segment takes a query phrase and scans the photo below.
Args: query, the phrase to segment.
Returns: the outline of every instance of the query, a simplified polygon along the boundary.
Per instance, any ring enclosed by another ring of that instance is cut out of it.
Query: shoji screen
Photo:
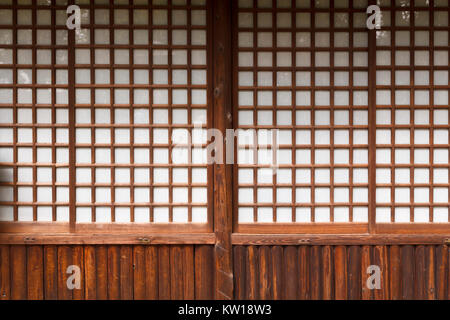
[[[107,0],[83,1],[48,0],[42,1],[2,1],[0,7],[0,212],[0,221],[65,222],[47,231],[66,230],[70,224],[78,232],[123,230],[202,232],[211,231],[210,204],[212,189],[209,183],[213,168],[206,166],[206,129],[212,118],[207,84],[212,70],[206,65],[210,55],[207,4],[206,0]],[[67,9],[68,4],[76,4],[81,10],[81,27],[76,30],[67,30]],[[24,224],[17,223],[19,230]]]
[[[263,1],[241,0],[236,2],[235,61],[235,99],[237,128],[244,130],[255,129],[253,137],[242,134],[238,148],[238,164],[236,168],[236,230],[243,232],[251,231],[282,232],[367,232],[368,214],[368,31],[366,27],[366,16],[367,1],[290,1]],[[273,129],[277,130],[278,147],[260,151],[261,141]],[[267,159],[274,159],[276,163],[275,170],[263,166]],[[271,151],[278,149],[276,156]]]
[[[44,223],[69,222],[69,157],[68,60],[68,32],[65,26],[66,20],[66,6],[58,7],[49,7],[50,1],[1,1],[0,13],[0,137],[1,141],[0,154],[0,221],[28,222],[35,221]],[[55,229],[49,226],[48,231]]]
[[[86,228],[92,227],[91,222],[106,223],[141,223],[186,224],[185,230],[206,230],[208,220],[207,195],[208,170],[206,165],[205,134],[207,123],[207,18],[205,1],[172,0],[136,1],[78,1],[82,9],[82,31],[77,33],[75,49],[76,165],[76,224],[87,223]],[[191,148],[190,143],[197,145]]]
[[[384,227],[391,229],[396,228],[406,230],[414,226],[396,227],[398,223],[431,223],[435,226],[449,222],[449,33],[449,10],[448,1],[435,0],[427,1],[400,1],[381,1],[382,17],[382,30],[377,33],[376,70],[376,174],[376,222],[386,224]]]

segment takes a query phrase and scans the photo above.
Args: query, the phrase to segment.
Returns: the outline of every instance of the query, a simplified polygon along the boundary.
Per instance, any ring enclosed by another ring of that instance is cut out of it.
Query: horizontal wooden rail
[[[51,234],[39,233],[35,234],[25,233],[7,233],[5,234],[0,234],[0,244],[35,244],[39,245],[46,244],[55,244],[77,245],[84,244],[88,245],[117,244],[141,244],[145,245],[168,244],[215,244],[215,235],[211,233],[179,234],[181,233],[159,234],[73,234]]]
[[[309,234],[275,234],[267,235],[245,234],[232,234],[232,241],[233,245],[407,245],[450,244],[450,231],[448,235],[440,234],[403,234],[399,235],[387,234],[378,234],[374,235],[368,234],[351,234],[333,235],[329,234],[325,235]]]
[[[148,245],[175,244],[196,244],[213,245],[217,242],[215,233],[188,233],[178,234],[168,233],[153,234],[139,233],[127,234],[103,233],[81,234],[59,233],[0,233],[0,244],[18,245],[23,244],[42,245],[46,244],[53,245],[103,245],[126,244],[130,245],[135,244]],[[445,244],[450,245],[450,232],[446,234],[378,234],[374,235],[368,234],[320,234],[268,234],[264,235],[260,234],[245,234],[235,233],[231,235],[232,244],[235,245],[412,245]]]

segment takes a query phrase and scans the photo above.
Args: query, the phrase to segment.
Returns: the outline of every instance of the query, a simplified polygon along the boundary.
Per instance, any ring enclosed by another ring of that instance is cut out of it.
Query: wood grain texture
[[[388,299],[448,299],[449,251],[447,246],[436,246],[430,245],[418,246],[313,246],[235,246],[233,251],[234,255],[235,297],[239,299],[263,299],[269,294],[272,299],[351,299],[355,300]],[[380,289],[371,289],[367,287],[367,280],[372,273],[368,274],[367,270],[370,265],[376,265],[380,267]],[[265,276],[265,257],[270,251],[272,262],[269,277]],[[280,285],[281,295],[276,294]],[[281,274],[281,282],[277,278],[277,274]]]
[[[388,248],[385,246],[375,246],[373,249],[373,264],[379,266],[380,270],[380,282],[381,288],[374,290],[374,298],[377,300],[385,300],[390,298],[389,290],[389,273],[388,264],[389,266],[388,259]]]
[[[44,296],[44,274],[43,270],[44,266],[43,259],[43,246],[28,246],[27,249],[27,300],[42,300]]]
[[[214,232],[216,237],[215,250],[215,299],[232,299],[234,290],[231,234],[233,227],[233,166],[227,163],[227,149],[222,154],[222,161],[214,163]],[[214,65],[214,71],[212,78],[213,98],[213,127],[225,133],[227,129],[233,129],[232,116],[232,77],[230,72],[232,64],[231,28],[232,29],[231,1],[207,1],[213,13],[211,17],[213,42],[211,49],[213,54],[209,56],[209,63]]]
[[[159,281],[158,277],[159,273],[159,267],[158,262],[159,260],[158,247],[154,246],[150,246],[145,248],[145,267],[146,273],[145,277],[146,295],[146,299],[155,300],[159,298]]]
[[[372,265],[372,260],[371,253],[372,251],[370,246],[362,246],[361,249],[361,274],[360,272],[361,278],[361,299],[364,300],[372,300],[373,298],[373,290],[369,289],[367,285],[367,280],[369,276],[367,272],[370,265]]]
[[[11,287],[11,298],[15,300],[22,300],[27,299],[27,246],[10,246],[10,259]]]
[[[443,245],[399,246],[234,246],[234,299],[449,299],[449,248]],[[214,298],[214,247],[206,245],[146,246],[90,246],[39,246],[33,245],[27,246],[0,246],[1,268],[0,289],[6,295],[5,299],[207,299]],[[80,291],[67,289],[67,267],[73,264],[80,265],[82,283]],[[366,285],[368,276],[366,268],[371,265],[379,265],[381,270],[381,289],[369,290]]]
[[[58,270],[58,300],[71,300],[73,297],[72,290],[69,290],[67,283],[68,277],[70,276],[67,272],[68,266],[73,265],[72,260],[72,248],[68,246],[59,246],[57,248]]]
[[[9,300],[11,297],[11,293],[10,272],[11,274],[10,267],[10,247],[7,245],[0,245],[0,300]]]
[[[211,272],[207,272],[207,270],[213,270],[213,256],[214,254],[212,246],[203,245],[199,245],[194,247],[194,255],[195,263],[194,267],[195,277],[194,281],[195,289],[195,298],[199,300],[204,300],[213,299],[213,289],[214,280]]]
[[[343,300],[347,299],[347,280],[348,276],[347,259],[346,254],[347,256],[347,248],[344,246],[337,246],[334,250],[334,261],[335,283],[335,291],[336,297],[335,295],[336,300]]]
[[[85,294],[85,300],[97,300],[97,269],[96,250],[96,246],[86,246],[84,249],[84,272]]]

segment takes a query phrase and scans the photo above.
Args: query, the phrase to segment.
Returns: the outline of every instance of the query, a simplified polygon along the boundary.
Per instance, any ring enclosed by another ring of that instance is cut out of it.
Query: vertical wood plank
[[[76,300],[84,300],[85,298],[85,290],[84,292],[85,285],[85,281],[84,277],[85,273],[84,262],[84,251],[83,247],[78,245],[73,247],[73,265],[75,265],[79,267],[81,272],[80,287],[80,289],[74,289],[73,292],[73,299]]]
[[[133,277],[132,250],[131,246],[127,245],[122,245],[124,246],[120,246],[120,299],[125,300],[133,300]]]
[[[188,245],[183,247],[183,276],[184,276],[183,281],[183,289],[184,287],[183,299],[188,300],[193,300],[195,297],[194,263],[194,250],[192,245]]]
[[[96,283],[97,299],[102,300],[107,300],[108,298],[108,247],[103,245],[96,247]]]
[[[381,289],[374,289],[374,298],[377,300],[385,300],[390,298],[389,289],[389,274],[388,255],[386,246],[375,246],[373,251],[374,259],[374,265],[380,266],[380,281]]]
[[[158,263],[159,265],[158,269],[159,271],[159,279],[158,283],[159,287],[159,299],[166,300],[171,298],[171,285],[170,287],[171,282],[170,275],[171,277],[170,268],[170,247],[164,245],[159,247]]]
[[[435,287],[436,285],[436,298],[440,300],[446,299],[446,290],[448,290],[448,272],[447,268],[448,264],[448,258],[447,249],[446,245],[436,246],[436,266],[435,268],[436,272],[436,276],[435,278],[436,282]]]
[[[214,231],[216,236],[215,253],[215,299],[233,299],[233,272],[231,234],[232,230],[233,204],[233,186],[232,182],[233,172],[233,168],[231,164],[226,164],[227,149],[223,154],[222,163],[214,163]],[[232,76],[230,71],[232,64],[231,36],[232,32],[231,13],[231,7],[232,1],[209,1],[207,4],[212,5],[213,14],[212,15],[213,36],[214,38],[212,50],[214,61],[209,61],[214,64],[213,85],[214,127],[225,134],[226,130],[233,128],[232,119]]]
[[[159,261],[158,246],[149,246],[145,248],[145,270],[146,268],[145,277],[146,275],[145,283],[146,291],[145,296],[146,294],[146,299],[153,300],[158,299],[159,295],[159,284],[158,280],[159,268],[158,260]]]
[[[96,247],[88,245],[84,247],[84,267],[85,299],[88,300],[93,300],[97,299],[97,274],[96,251]]]
[[[114,245],[107,247],[107,259],[108,263],[107,272],[107,277],[108,299],[111,300],[120,300],[120,247]]]
[[[401,279],[402,299],[406,300],[410,300],[414,299],[415,266],[414,251],[414,247],[409,245],[401,246]]]
[[[346,250],[346,246],[336,246],[334,253],[334,263],[335,285],[335,296],[336,300],[343,300],[347,299],[347,267]]]
[[[361,269],[361,254],[359,246],[350,246],[348,249],[348,277],[347,281],[348,285],[348,299],[353,300],[357,300],[361,299],[361,283],[360,281],[361,277],[360,273]]]
[[[207,300],[213,298],[213,255],[212,246],[204,245],[197,245],[194,247],[195,261],[195,265],[194,269],[195,273],[195,299],[202,300]],[[238,245],[235,249],[234,259],[235,267],[234,269],[237,274],[236,267],[236,261],[240,261],[240,259],[235,257],[239,254],[235,250],[242,247]],[[237,298],[238,294],[234,297]],[[237,292],[240,291],[236,289]]]
[[[179,246],[170,246],[170,282],[171,290],[170,288],[171,296],[171,300],[179,300],[183,299],[183,285],[184,287],[183,278],[183,269],[182,248]]]
[[[389,269],[390,279],[390,298],[393,300],[398,300],[402,299],[402,284],[401,269],[402,271],[401,262],[401,256],[402,252],[400,246],[391,246],[389,252],[389,260],[390,264]]]
[[[247,294],[246,299],[253,300],[258,299],[259,288],[258,269],[259,265],[258,264],[258,250],[256,246],[247,246],[247,255],[248,255],[247,259],[248,263],[246,265],[246,288],[247,288],[246,292]]]
[[[435,280],[437,276],[435,266],[436,266],[435,247],[436,246],[430,245],[425,247],[425,299],[430,300],[436,300],[436,287]]]
[[[310,246],[298,246],[298,279],[299,283],[298,288],[298,298],[302,300],[307,300],[311,298],[310,291]],[[317,269],[312,269],[315,270]]]
[[[57,246],[58,264],[58,300],[71,300],[73,296],[73,291],[68,289],[67,283],[67,279],[71,275],[67,274],[67,268],[74,263],[72,263],[72,248],[68,246]]]
[[[333,271],[332,256],[332,246],[322,246],[322,277],[321,275],[322,282],[322,295],[321,299],[325,300],[329,300],[333,299],[333,274],[332,269]]]
[[[27,260],[26,247],[21,245],[14,245],[10,247],[11,269],[11,298],[14,300],[25,300],[27,297],[27,267]]]
[[[321,269],[321,250],[320,246],[312,246],[310,249],[310,270],[309,274],[310,292],[310,296],[312,300],[316,300],[321,299],[321,273],[316,271]]]
[[[415,247],[415,252],[414,256],[415,260],[415,277],[413,285],[414,285],[414,298],[422,300],[425,299],[426,294],[425,293],[425,285],[426,287],[425,280],[425,250],[424,246],[420,245],[420,246]]]
[[[272,299],[271,287],[270,266],[270,250],[269,246],[260,246],[259,249],[259,299],[268,300]]]
[[[247,258],[246,260],[247,252],[245,246],[234,246],[234,254],[233,258],[234,268],[234,298],[238,300],[244,300],[246,297],[246,264]]]
[[[289,246],[284,248],[284,272],[283,270],[285,291],[284,299],[292,300],[297,299],[298,287],[298,275],[297,271],[298,255],[297,250],[295,246]]]
[[[450,246],[446,246],[447,256],[447,299],[450,300]]]
[[[282,273],[283,263],[283,250],[281,246],[275,246],[271,248],[271,268],[272,290],[272,297],[274,300],[278,300],[282,299],[283,271]],[[235,272],[236,275],[236,269]]]
[[[133,270],[134,268],[133,277],[133,295],[135,300],[144,300],[146,296],[146,271],[145,246],[133,246]]]
[[[371,247],[369,246],[362,246],[361,251],[361,280],[362,289],[361,296],[362,300],[369,300],[373,299],[373,290],[369,289],[367,285],[367,280],[369,276],[367,272],[368,269],[371,264],[372,266],[371,251]]]
[[[28,246],[27,249],[27,296],[28,300],[42,300],[44,296],[44,286],[43,282],[44,278],[43,271],[43,246]]]
[[[57,289],[58,285],[58,269],[57,250],[56,246],[50,245],[46,245],[48,246],[44,246],[44,299],[49,300],[55,300],[58,298],[58,294]]]
[[[0,300],[9,300],[11,297],[11,293],[10,272],[11,272],[10,267],[10,246],[6,245],[0,245]]]

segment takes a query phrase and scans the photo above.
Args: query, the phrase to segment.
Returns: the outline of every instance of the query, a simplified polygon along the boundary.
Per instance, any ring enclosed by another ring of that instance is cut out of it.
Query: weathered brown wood
[[[335,296],[336,300],[343,300],[347,299],[347,279],[348,271],[347,266],[346,251],[347,251],[345,246],[337,246],[334,250],[334,261],[335,283]]]
[[[436,292],[436,298],[440,300],[444,300],[447,296],[446,294],[448,286],[447,287],[448,281],[448,268],[447,270],[448,260],[447,247],[442,245],[436,247],[436,265],[435,270],[436,274],[435,278]]]
[[[361,292],[361,296],[362,300],[369,300],[373,299],[373,290],[369,289],[367,286],[367,280],[369,276],[367,272],[368,269],[371,264],[372,266],[371,251],[371,247],[369,246],[362,246],[361,249],[361,278],[360,280],[362,288]]]
[[[93,300],[97,299],[97,276],[96,251],[96,247],[92,246],[84,246],[84,266],[85,300]]]
[[[175,300],[179,300],[183,299],[184,295],[184,291],[183,289],[184,285],[183,278],[183,255],[182,248],[178,246],[170,246],[170,280],[171,290],[170,288],[171,295],[171,299]]]
[[[25,300],[27,297],[27,250],[26,246],[10,246],[10,253],[11,265],[10,269],[11,275],[11,299],[16,300]]]
[[[322,295],[321,299],[325,300],[329,300],[333,299],[333,267],[332,250],[332,246],[323,246],[322,249],[322,273],[321,277],[322,281]]]
[[[11,272],[10,267],[10,245],[0,245],[0,300],[9,300],[11,297],[11,289],[10,276]]]
[[[310,291],[310,264],[311,266],[310,259],[310,248],[306,246],[298,246],[298,282],[299,280],[298,289],[298,298],[302,300],[307,300],[311,298]],[[316,268],[312,270],[317,270]]]
[[[73,299],[76,300],[84,300],[85,298],[85,277],[84,252],[84,248],[81,246],[75,246],[72,248],[73,252],[73,263],[74,265],[79,267],[81,271],[80,285],[80,289],[74,289],[73,292]]]
[[[268,300],[272,299],[272,291],[271,293],[272,288],[271,284],[272,282],[270,268],[270,248],[267,246],[258,248],[259,254],[259,299]]]
[[[312,246],[310,249],[310,253],[309,257],[310,261],[309,277],[310,295],[311,299],[316,300],[321,299],[321,276],[320,272],[315,271],[320,270],[321,266],[321,258],[320,260],[321,252],[321,246]],[[334,274],[334,269],[333,272]]]
[[[450,246],[446,246],[447,250],[447,261],[448,265],[447,270],[447,299],[450,300],[450,263],[448,263],[450,260]]]
[[[271,247],[271,269],[272,297],[274,300],[278,300],[282,299],[283,274],[282,272],[283,268],[283,248],[279,246]],[[236,275],[236,270],[235,273]]]
[[[211,246],[202,245],[194,246],[195,258],[195,265],[194,269],[195,275],[195,299],[202,300],[207,300],[213,298],[213,251]],[[234,270],[238,269],[235,262],[235,266]]]
[[[73,291],[69,289],[67,285],[67,280],[71,274],[67,274],[68,266],[73,265],[72,260],[72,248],[67,246],[60,246],[57,248],[58,270],[58,300],[71,300],[73,296]]]
[[[284,271],[283,271],[285,291],[284,298],[290,300],[297,299],[298,287],[298,275],[297,271],[298,255],[296,247],[292,246],[284,247]]]
[[[146,291],[146,299],[154,300],[158,299],[159,295],[159,282],[158,276],[160,271],[158,261],[159,261],[158,246],[150,246],[146,247],[145,254],[145,263],[146,277],[145,281]]]
[[[415,297],[414,293],[415,273],[414,246],[402,246],[401,249],[401,263],[402,295],[402,299],[411,300]]]
[[[188,300],[193,300],[195,297],[195,281],[194,276],[195,278],[194,263],[194,253],[193,246],[190,245],[182,247],[183,263],[183,299]]]
[[[393,300],[398,300],[402,299],[402,283],[401,270],[402,272],[401,265],[402,262],[401,257],[401,250],[399,246],[391,246],[389,252],[389,258],[390,264],[389,269],[390,279],[390,294],[391,294],[390,298]]]
[[[57,273],[58,268],[57,253],[57,246],[44,246],[44,299],[49,300],[56,300],[58,296],[57,289],[58,280]]]
[[[246,261],[247,263],[246,256],[246,248],[243,246],[235,246],[233,249],[234,277],[234,298],[240,300],[246,299]]]
[[[133,249],[133,267],[134,271],[133,276],[133,296],[135,300],[144,300],[146,297],[146,280],[145,247],[143,246],[135,246]]]
[[[415,252],[414,256],[415,260],[414,291],[414,299],[425,300],[425,271],[426,273],[425,266],[425,250],[424,246],[418,246],[415,248]]]
[[[121,232],[107,233],[94,233],[70,234],[61,232],[59,233],[51,233],[51,228],[45,228],[44,225],[41,229],[46,231],[37,233],[32,230],[27,233],[22,232],[8,233],[0,232],[0,244],[28,244],[43,245],[47,244],[60,245],[115,245],[137,245],[142,244],[144,240],[146,245],[151,244],[155,245],[162,244],[215,244],[215,234],[211,233],[193,233],[189,234],[181,233],[173,233],[169,234],[161,233],[153,233],[149,234],[149,230],[145,233],[136,233],[136,230],[125,229]]]
[[[121,246],[120,249],[120,298],[123,300],[129,300],[133,299],[133,263],[132,248],[129,246]]]
[[[251,246],[247,248],[247,253],[246,276],[247,274],[246,281],[246,299],[253,300],[259,298],[259,286],[258,271],[259,267],[258,258],[258,248]]]
[[[350,246],[347,251],[348,275],[347,283],[348,289],[348,299],[352,300],[356,300],[361,299],[361,283],[360,281],[361,277],[360,273],[361,269],[361,256],[360,247],[356,246]]]
[[[27,300],[42,300],[44,297],[44,289],[43,256],[43,246],[28,246],[27,249]]]
[[[374,289],[374,298],[377,300],[385,300],[390,298],[389,289],[389,278],[388,257],[387,246],[375,246],[373,251],[374,265],[379,266],[380,270],[380,281],[381,289]]]
[[[242,234],[234,233],[232,236],[233,245],[316,245],[404,245],[427,245],[438,244],[442,245],[449,235],[437,235],[433,234],[423,235],[417,235],[411,234],[407,235],[397,234],[393,235],[387,234],[383,234],[371,235],[367,234],[361,235],[347,235],[325,234],[321,235],[311,234]]]
[[[108,246],[107,249],[107,262],[108,260],[107,277],[108,299],[111,300],[120,300],[120,246]]]
[[[424,299],[431,300],[435,300],[437,295],[436,294],[436,277],[437,275],[435,267],[436,267],[436,263],[435,258],[436,260],[435,252],[436,246],[426,246],[425,249],[425,287],[425,295]]]
[[[96,286],[97,295],[97,299],[102,300],[108,300],[108,267],[104,267],[108,265],[108,248],[105,246],[97,246],[96,249],[96,280],[97,288]]]
[[[159,286],[158,293],[159,299],[167,300],[171,298],[171,276],[170,263],[171,265],[170,256],[170,247],[164,245],[159,247],[158,258],[158,288]]]
[[[214,163],[214,231],[216,236],[215,253],[215,299],[233,299],[233,272],[231,236],[232,229],[233,205],[233,201],[232,196],[233,192],[232,179],[233,176],[232,165],[225,162],[227,151],[222,154],[222,163]],[[232,118],[232,92],[231,88],[232,82],[232,78],[230,73],[232,62],[231,37],[231,1],[212,1],[207,3],[212,6],[212,18],[211,23],[213,31],[212,35],[214,40],[212,48],[212,54],[214,58],[213,91],[214,97],[213,101],[214,109],[214,127],[225,135],[226,129],[233,129]]]

